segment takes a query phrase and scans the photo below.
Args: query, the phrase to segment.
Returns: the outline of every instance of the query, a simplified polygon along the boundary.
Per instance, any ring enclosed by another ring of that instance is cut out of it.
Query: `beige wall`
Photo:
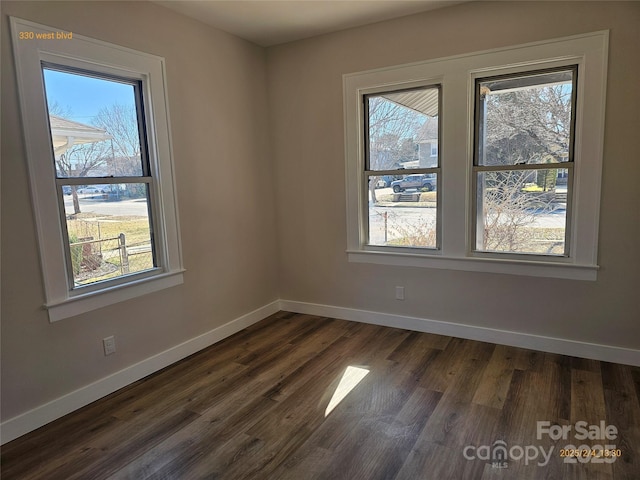
[[[2,2],[2,417],[3,421],[205,332],[278,298],[401,314],[638,349],[640,345],[639,216],[640,183],[639,64],[638,56],[640,8],[638,3],[520,2],[472,3],[275,47],[266,50],[146,2]],[[602,268],[596,283],[441,270],[377,266],[346,262],[346,245],[342,79],[344,73],[603,29],[611,29],[611,39],[599,260]],[[186,274],[183,285],[49,325],[41,306],[44,300],[19,116],[7,15],[13,15],[166,57],[179,207]],[[101,338],[116,334],[119,352],[107,358],[102,355]],[[395,285],[406,286],[406,301],[393,300]],[[226,180],[243,178],[242,186]]]
[[[273,180],[266,127],[266,83],[265,52],[261,48],[147,2],[74,2],[64,3],[2,2],[2,416],[5,420],[122,369],[241,316],[278,298]],[[19,116],[8,19],[8,14],[166,57],[166,62],[180,220],[186,273],[183,285],[51,324],[42,306],[44,299]],[[116,335],[118,353],[106,358],[102,352],[102,337]]]
[[[276,164],[281,298],[412,316],[638,349],[640,345],[640,249],[637,242],[640,237],[640,161],[639,88],[640,3],[634,2],[611,3],[581,2],[509,2],[483,3],[469,3],[268,49],[269,106],[274,160]],[[342,74],[587,32],[611,29],[599,260],[602,267],[596,282],[590,282],[351,263],[347,262],[346,249]],[[395,285],[405,285],[406,301],[395,301]]]

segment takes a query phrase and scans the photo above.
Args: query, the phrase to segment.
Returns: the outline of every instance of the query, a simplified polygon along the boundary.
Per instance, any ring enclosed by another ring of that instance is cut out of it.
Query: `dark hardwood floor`
[[[545,353],[461,339],[319,317],[280,312],[219,343],[84,408],[1,447],[1,479],[349,479],[518,479],[567,479],[640,480],[640,368]],[[538,435],[537,422],[545,422],[552,434],[565,429],[567,438]],[[601,421],[618,429],[614,439],[602,439]],[[596,451],[607,446],[621,456],[603,457]],[[562,456],[572,444],[584,457]],[[335,407],[336,391],[346,395]],[[598,438],[581,439],[583,430]]]

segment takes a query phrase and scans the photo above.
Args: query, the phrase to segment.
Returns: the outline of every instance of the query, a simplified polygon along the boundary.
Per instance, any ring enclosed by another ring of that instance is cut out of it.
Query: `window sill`
[[[473,257],[447,257],[439,255],[429,255],[425,254],[355,250],[347,250],[349,262],[360,263],[369,263],[383,265],[416,267],[505,274],[589,281],[596,281],[599,267],[595,265],[581,265],[548,261],[504,259]]]
[[[184,280],[183,275],[184,270],[177,270],[172,272],[165,273],[115,286],[70,297],[61,301],[49,303],[43,306],[48,310],[50,323],[85,313],[113,304],[182,284]]]

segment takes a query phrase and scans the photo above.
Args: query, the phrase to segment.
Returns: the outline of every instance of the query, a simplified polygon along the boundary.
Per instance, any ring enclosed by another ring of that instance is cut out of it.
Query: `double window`
[[[113,303],[181,283],[182,270],[165,86],[163,59],[77,35],[61,40],[55,38],[56,29],[11,18],[34,211],[37,224],[46,295],[46,306],[52,321],[79,314]]]
[[[606,74],[607,31],[592,34],[354,74],[344,76],[348,215],[348,253],[351,261],[595,280],[597,268],[597,238]]]

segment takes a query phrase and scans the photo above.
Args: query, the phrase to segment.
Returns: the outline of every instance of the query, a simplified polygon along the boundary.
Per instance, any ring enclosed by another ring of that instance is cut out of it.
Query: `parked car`
[[[85,187],[77,190],[77,193],[82,194],[102,194],[111,192],[111,188],[110,185],[94,185],[92,186]]]
[[[380,177],[376,184],[376,188],[385,188],[390,187],[393,181],[402,179],[402,176],[396,175],[385,175]]]
[[[400,180],[398,180],[391,182],[391,186],[394,192],[397,193],[404,191],[407,189],[421,189],[425,188],[429,191],[436,189],[436,174],[431,174],[419,174],[409,175]]]

